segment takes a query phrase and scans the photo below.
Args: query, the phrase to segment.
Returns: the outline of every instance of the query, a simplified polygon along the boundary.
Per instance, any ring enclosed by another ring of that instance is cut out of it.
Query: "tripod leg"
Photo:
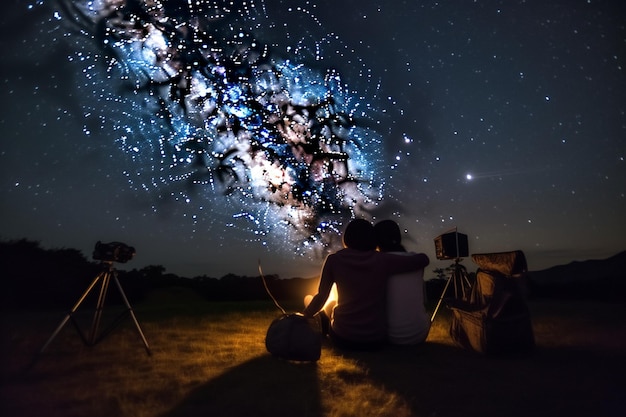
[[[467,300],[471,289],[471,284],[466,269],[462,266],[456,263],[454,270],[452,274],[454,282],[455,299]]]
[[[143,333],[139,323],[129,302],[121,285],[116,275],[113,275],[114,280],[120,293],[127,308],[132,318],[136,328],[141,338],[145,348],[148,355],[151,355],[151,351],[146,338]]]
[[[433,322],[440,306],[446,294],[451,281],[452,275],[448,278],[448,279],[439,299],[435,309],[431,317],[431,323]]]
[[[77,310],[87,296],[95,286],[100,279],[106,274],[103,272],[96,277],[89,286],[70,311],[61,322],[40,350],[39,353],[42,354],[49,345],[55,338],[72,316]]]
[[[96,337],[98,332],[99,326],[103,312],[104,306],[105,301],[108,288],[110,281],[110,277],[111,273],[107,271],[104,273],[99,295],[94,314],[92,325],[89,336],[89,345],[93,346],[96,342]]]
[[[461,270],[457,268],[454,272],[455,299],[460,299],[465,300],[466,298],[466,288],[465,284],[463,280],[463,275]]]
[[[464,268],[463,268],[458,271],[459,277],[459,282],[461,286],[462,290],[463,299],[468,300],[470,296],[472,287],[472,284],[470,280],[466,269]]]
[[[464,283],[466,287],[470,290],[471,290],[472,286],[472,284],[469,278],[469,277],[465,271],[463,274]]]

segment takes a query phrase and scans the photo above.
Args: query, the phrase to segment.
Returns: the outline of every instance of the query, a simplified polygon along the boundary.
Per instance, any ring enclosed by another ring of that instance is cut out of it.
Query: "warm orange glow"
[[[331,316],[332,308],[337,304],[338,294],[336,284],[333,284],[328,298],[326,302],[323,307],[323,309],[330,318]],[[307,295],[304,299],[304,306],[307,307],[313,299],[313,295]]]
[[[337,287],[336,284],[333,284],[331,291],[327,300],[324,306],[324,310],[327,310],[327,308],[331,308],[337,303],[338,297]]]

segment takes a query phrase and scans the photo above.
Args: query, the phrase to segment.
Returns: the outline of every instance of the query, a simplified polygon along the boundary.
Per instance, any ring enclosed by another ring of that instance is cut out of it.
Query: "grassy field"
[[[149,357],[130,319],[94,347],[85,347],[70,323],[30,368],[29,364],[65,314],[61,312],[3,312],[2,317],[2,360],[0,414],[5,417],[26,416],[152,417],[197,416],[418,416],[422,417],[473,416],[626,416],[626,319],[624,305],[576,302],[536,301],[530,302],[537,347],[531,355],[511,357],[488,357],[456,348],[448,336],[449,316],[445,308],[438,315],[426,345],[414,348],[391,348],[375,353],[345,353],[325,345],[318,364],[295,364],[275,359],[265,352],[264,337],[267,326],[277,314],[271,302],[247,303],[207,303],[182,290],[154,294],[146,301],[133,307],[154,353]]]

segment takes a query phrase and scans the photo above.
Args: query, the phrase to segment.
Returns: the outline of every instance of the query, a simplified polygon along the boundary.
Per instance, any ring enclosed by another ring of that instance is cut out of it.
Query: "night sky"
[[[120,241],[136,247],[137,255],[124,269],[163,264],[167,271],[186,276],[256,275],[259,258],[266,273],[308,277],[317,273],[327,251],[337,249],[344,225],[353,217],[397,220],[405,231],[405,247],[430,255],[433,269],[450,263],[435,260],[433,238],[456,227],[469,236],[470,253],[524,250],[531,271],[576,260],[605,258],[626,249],[626,3],[620,0],[522,1],[411,1],[331,0],[169,1],[23,1],[4,1],[0,27],[1,54],[0,239],[34,239],[47,248],[77,248],[90,257],[96,241]]]

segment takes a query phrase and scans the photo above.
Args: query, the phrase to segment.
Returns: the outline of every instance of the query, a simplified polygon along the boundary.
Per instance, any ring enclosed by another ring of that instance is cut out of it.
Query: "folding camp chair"
[[[534,338],[530,316],[526,301],[527,264],[523,251],[471,255],[472,259],[479,267],[468,300],[453,300],[447,305],[454,312],[450,330],[451,339],[459,346],[479,352],[490,354],[530,351],[534,346]]]

